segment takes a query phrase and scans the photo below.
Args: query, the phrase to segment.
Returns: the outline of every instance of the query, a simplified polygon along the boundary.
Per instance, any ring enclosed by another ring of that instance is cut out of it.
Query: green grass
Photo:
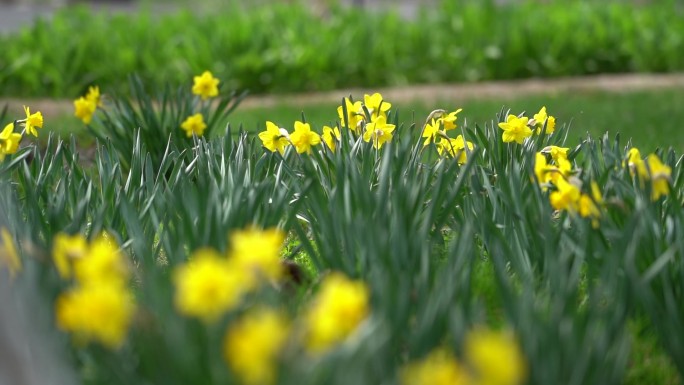
[[[569,143],[576,143],[588,133],[595,136],[603,135],[606,131],[612,136],[620,132],[622,144],[632,137],[634,145],[645,151],[652,151],[659,147],[671,146],[680,153],[684,152],[684,133],[681,123],[684,119],[684,111],[681,107],[681,102],[684,98],[684,90],[667,90],[663,91],[647,91],[623,93],[585,92],[529,96],[511,99],[504,98],[484,100],[456,101],[444,101],[429,105],[419,102],[405,104],[393,103],[398,109],[400,121],[406,124],[412,122],[422,123],[430,112],[437,108],[452,110],[458,108],[465,109],[459,116],[459,121],[472,125],[476,123],[480,125],[491,121],[503,105],[511,109],[512,113],[518,114],[523,111],[534,114],[541,106],[546,105],[550,114],[556,116],[558,124],[571,123]],[[301,120],[303,114],[307,121],[319,129],[325,124],[333,124],[337,120],[336,103],[297,106],[282,104],[266,108],[238,108],[228,120],[236,130],[241,124],[247,131],[259,131],[263,129],[266,120],[270,120],[291,131],[294,120]],[[67,115],[46,118],[46,127],[63,135],[73,133],[86,145],[93,140],[77,119]],[[353,95],[358,99],[364,95]]]

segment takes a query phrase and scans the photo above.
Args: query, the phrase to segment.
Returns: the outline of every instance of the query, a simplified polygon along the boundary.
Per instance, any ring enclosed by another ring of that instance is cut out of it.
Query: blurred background
[[[193,76],[208,70],[221,79],[223,90],[249,91],[250,98],[235,113],[231,123],[252,130],[262,128],[266,115],[287,127],[305,111],[312,122],[326,125],[336,118],[335,109],[342,97],[380,91],[410,117],[419,121],[432,109],[465,107],[469,122],[487,122],[503,105],[519,112],[547,106],[553,114],[577,127],[577,135],[623,132],[629,137],[637,136],[648,147],[658,146],[657,135],[674,136],[672,144],[684,149],[684,135],[679,141],[679,105],[684,99],[684,2],[671,0],[552,1],[548,0],[316,0],[192,1],[116,0],[98,1],[52,0],[0,0],[0,103],[18,111],[26,100],[52,101],[40,106],[53,113],[58,132],[79,133],[78,121],[73,119],[71,101],[95,84],[107,95],[129,95],[128,76],[136,73],[150,91],[189,84]]]

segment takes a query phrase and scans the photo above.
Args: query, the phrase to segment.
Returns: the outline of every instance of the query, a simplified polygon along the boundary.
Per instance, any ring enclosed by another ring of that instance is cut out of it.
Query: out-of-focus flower
[[[528,121],[528,117],[522,117],[520,118],[514,115],[508,115],[506,123],[498,123],[499,127],[503,130],[502,138],[503,142],[512,142],[514,141],[521,145],[524,139],[531,136],[533,132],[527,125]]]
[[[367,286],[362,281],[353,281],[338,273],[334,273],[324,278],[319,291],[314,299],[311,307],[305,315],[307,327],[307,346],[311,352],[320,353],[341,342],[351,334],[368,315],[369,311],[369,292]]]
[[[96,107],[100,107],[101,105],[101,98],[100,91],[98,86],[90,86],[88,91],[85,97],[85,99],[93,103]]]
[[[258,309],[247,314],[230,327],[224,339],[223,349],[224,357],[230,368],[245,385],[268,385],[276,382],[277,358],[287,339],[289,328],[289,323],[285,316],[274,310],[268,309]]]
[[[129,274],[128,264],[115,242],[111,241],[106,234],[102,234],[95,239],[88,245],[86,253],[80,258],[73,259],[73,270],[75,278],[80,284],[87,285],[92,283],[109,282],[119,283],[122,286],[127,281]]]
[[[533,116],[535,127],[536,125],[536,134],[541,134],[542,130],[546,123],[546,133],[549,134],[553,133],[555,130],[556,120],[555,122],[555,117],[547,115],[547,111],[545,106],[540,109],[538,113]]]
[[[0,132],[0,161],[3,161],[6,155],[13,154],[17,152],[22,135],[14,132],[14,123],[8,123],[4,128],[2,132]]]
[[[192,93],[199,96],[204,100],[213,97],[217,96],[219,92],[218,87],[219,83],[219,79],[215,78],[210,71],[205,71],[199,76],[194,76],[194,83],[192,89]]]
[[[238,266],[240,270],[244,271],[245,279],[249,279],[247,286],[252,286],[256,279],[263,278],[274,280],[281,278],[283,271],[281,263],[280,251],[286,236],[281,229],[274,228],[262,230],[260,229],[252,228],[231,233],[230,238],[230,247],[229,258],[234,265]],[[246,276],[251,273],[251,277]]]
[[[185,132],[187,137],[192,137],[194,133],[198,136],[202,136],[207,126],[205,122],[201,113],[197,113],[188,117],[187,117],[185,121],[181,123],[181,127]]]
[[[548,146],[544,148],[543,148],[541,152],[541,153],[545,154],[549,154],[554,161],[558,161],[561,159],[568,160],[568,153],[570,149],[568,148],[561,147],[557,146]]]
[[[558,178],[555,182],[556,191],[553,191],[550,195],[550,202],[553,207],[558,210],[564,210],[572,212],[576,212],[578,207],[578,202],[580,198],[580,191],[578,187],[562,178]]]
[[[74,106],[75,110],[74,115],[78,118],[85,124],[90,124],[97,107],[97,104],[92,101],[87,99],[84,96],[74,100]]]
[[[365,131],[363,137],[364,141],[368,142],[372,141],[373,145],[376,149],[380,149],[384,143],[392,140],[392,134],[395,129],[395,125],[387,123],[385,116],[382,115],[370,123],[366,124]]]
[[[63,330],[74,333],[77,337],[87,342],[91,340],[99,342],[110,348],[118,348],[123,343],[135,309],[135,304],[133,296],[129,289],[120,284],[108,281],[104,281],[85,285],[80,285],[58,297],[56,304],[56,319],[58,327]]]
[[[525,380],[527,371],[524,357],[513,335],[508,333],[482,329],[476,329],[467,334],[464,347],[464,354],[469,365],[474,369],[473,384],[478,385],[519,385]]]
[[[38,136],[36,128],[42,128],[44,122],[43,117],[41,112],[37,112],[32,114],[31,115],[29,107],[24,106],[25,113],[26,115],[26,119],[22,121],[25,127],[26,132],[36,137]]]
[[[180,313],[189,316],[197,317],[209,322],[215,321],[226,312],[237,306],[246,290],[244,272],[231,265],[227,259],[211,249],[201,249],[194,252],[191,256],[189,262],[177,268],[172,275],[176,287],[175,302],[176,307]]]
[[[337,147],[337,143],[341,140],[341,133],[337,127],[332,128],[328,126],[323,126],[323,131],[322,138],[325,143],[329,149],[333,152],[335,152]]]
[[[272,152],[278,151],[282,155],[283,155],[287,146],[290,145],[289,136],[286,131],[281,129],[275,124],[273,122],[267,121],[266,124],[266,130],[259,133],[258,135],[263,144],[265,148]]]
[[[342,127],[348,127],[353,132],[358,133],[360,127],[365,120],[365,117],[361,101],[352,102],[349,98],[344,98],[344,106],[338,106],[337,110],[340,121]],[[346,115],[345,117],[344,110],[346,107]]]
[[[290,135],[290,139],[293,145],[295,146],[297,153],[306,153],[310,154],[312,147],[317,145],[321,143],[321,138],[319,134],[311,130],[310,124],[297,121],[294,124],[294,132]]]
[[[652,183],[652,192],[651,196],[652,200],[657,200],[662,196],[666,196],[669,192],[669,183],[671,176],[671,168],[661,162],[657,155],[652,154],[647,157],[646,162],[648,166],[649,173]]]
[[[422,360],[411,363],[402,369],[400,378],[402,385],[470,385],[471,383],[467,369],[463,367],[452,353],[443,349],[437,349],[432,352]]]
[[[84,258],[86,255],[88,248],[87,242],[85,238],[79,234],[72,236],[62,233],[57,234],[53,240],[53,250],[52,255],[55,266],[61,278],[66,279],[71,278],[72,272],[72,265],[74,261]]]
[[[23,268],[12,236],[6,227],[2,227],[0,230],[0,240],[3,242],[0,245],[0,268],[6,267],[8,269],[11,279]]]

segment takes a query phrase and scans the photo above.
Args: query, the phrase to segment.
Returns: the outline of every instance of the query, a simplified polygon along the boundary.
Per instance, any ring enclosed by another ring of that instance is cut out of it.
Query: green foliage
[[[84,92],[89,85],[96,84],[108,92],[129,92],[120,81],[131,73],[140,73],[144,84],[161,91],[168,83],[180,83],[194,74],[209,69],[232,89],[246,89],[253,93],[325,90],[348,87],[370,87],[424,83],[548,77],[604,73],[683,71],[684,28],[680,22],[684,9],[673,1],[656,1],[636,6],[627,2],[508,2],[504,5],[472,1],[458,2],[444,1],[412,19],[404,19],[392,11],[366,12],[333,5],[323,14],[316,14],[305,4],[271,4],[264,6],[227,5],[207,14],[183,12],[171,15],[153,16],[149,14],[107,16],[76,8],[61,10],[49,21],[42,21],[15,34],[0,37],[3,54],[0,58],[1,94],[7,96],[34,96],[73,97]]]

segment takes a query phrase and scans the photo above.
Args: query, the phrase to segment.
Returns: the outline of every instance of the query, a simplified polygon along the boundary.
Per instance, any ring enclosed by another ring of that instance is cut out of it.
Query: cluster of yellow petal
[[[74,104],[75,111],[74,115],[78,118],[82,120],[84,124],[90,124],[95,113],[98,107],[102,106],[99,87],[95,86],[96,87],[90,86],[87,95],[80,97],[73,102]]]
[[[247,385],[267,385],[275,383],[277,367],[277,356],[282,349],[288,337],[290,327],[288,319],[282,314],[276,310],[263,308],[251,311],[232,324],[224,338],[223,348],[224,358],[233,372]]]
[[[524,356],[514,338],[510,333],[481,329],[475,329],[467,334],[463,351],[465,360],[463,364],[451,353],[443,349],[438,349],[432,352],[422,360],[409,364],[402,370],[400,378],[403,385],[512,385],[522,384],[527,375],[527,371]]]
[[[638,176],[642,183],[647,180],[651,180],[651,199],[655,201],[661,197],[669,194],[669,183],[671,179],[671,167],[664,164],[656,154],[651,154],[647,156],[646,160],[642,160],[640,152],[637,148],[632,148],[628,151],[627,158],[627,163],[632,176]]]
[[[361,135],[365,142],[372,142],[374,148],[379,149],[392,139],[395,125],[387,122],[387,114],[392,104],[384,101],[381,94],[376,93],[372,95],[364,95],[364,102],[358,101],[354,102],[348,98],[344,98],[344,106],[339,106],[337,110],[340,121],[340,127],[347,128],[355,135]],[[283,156],[287,147],[293,145],[299,154],[305,153],[311,154],[313,148],[323,142],[333,153],[337,150],[341,135],[339,127],[334,127],[324,126],[322,135],[312,130],[310,124],[299,121],[294,122],[294,131],[290,134],[285,128],[279,127],[274,122],[266,121],[266,130],[262,131],[258,135],[264,147],[271,152],[278,152]]]
[[[554,188],[549,197],[551,205],[557,210],[563,210],[578,214],[582,217],[591,218],[593,225],[597,227],[601,212],[598,205],[603,203],[602,195],[596,182],[592,181],[590,195],[581,191],[582,184],[579,179],[572,177],[572,164],[568,159],[569,148],[564,148],[556,146],[548,146],[535,155],[534,171],[538,182],[543,191]],[[550,162],[547,157],[551,158]]]
[[[0,161],[3,161],[6,156],[12,154],[16,153],[19,147],[19,144],[22,138],[22,134],[14,132],[14,123],[8,123],[0,133]]]
[[[324,278],[319,291],[313,301],[312,305],[305,314],[307,329],[307,348],[314,353],[321,353],[346,339],[360,324],[369,314],[369,291],[366,285],[361,281],[354,281],[338,273],[333,273]]]
[[[80,235],[70,236],[58,233],[53,242],[53,261],[60,276],[65,279],[74,278],[75,284],[71,289],[58,297],[55,304],[57,325],[60,329],[73,333],[76,339],[83,342],[96,341],[110,348],[118,348],[124,341],[135,310],[135,300],[128,283],[129,273],[128,264],[116,244],[105,234],[101,234],[89,243]]]
[[[497,124],[503,131],[502,138],[503,142],[515,142],[521,145],[525,139],[531,136],[535,133],[539,135],[543,132],[550,134],[554,132],[556,123],[555,117],[548,115],[545,105],[532,119],[522,116],[508,115],[506,121]]]
[[[227,312],[232,310],[238,305],[245,294],[255,289],[264,282],[282,277],[282,266],[280,262],[280,252],[284,239],[284,234],[279,229],[269,229],[263,230],[252,228],[251,229],[235,232],[230,237],[230,249],[227,255],[222,255],[212,249],[201,249],[194,252],[187,263],[178,267],[174,272],[174,282],[176,287],[175,304],[179,312],[185,315],[202,319],[207,322],[215,321]]]

